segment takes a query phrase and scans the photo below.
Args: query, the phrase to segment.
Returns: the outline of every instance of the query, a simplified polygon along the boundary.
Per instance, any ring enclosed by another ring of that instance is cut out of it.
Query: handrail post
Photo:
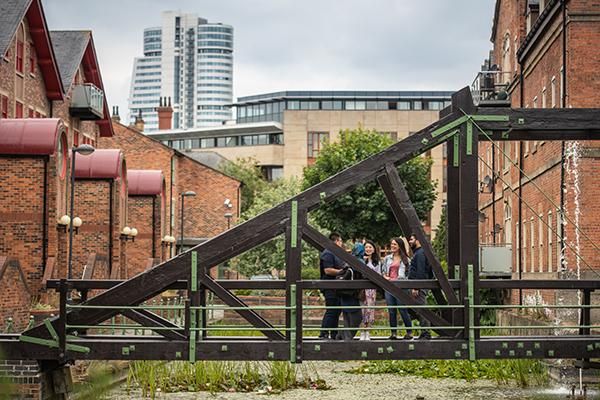
[[[466,305],[468,316],[468,329],[469,351],[469,360],[474,361],[476,360],[475,338],[476,338],[475,331],[475,308],[473,307],[474,303],[474,268],[472,264],[468,264],[468,296]]]
[[[290,362],[296,363],[297,337],[296,325],[297,311],[296,284],[291,284],[289,288],[290,292],[290,308],[289,312],[290,318],[290,326],[289,324],[290,332],[289,338],[290,350]]]

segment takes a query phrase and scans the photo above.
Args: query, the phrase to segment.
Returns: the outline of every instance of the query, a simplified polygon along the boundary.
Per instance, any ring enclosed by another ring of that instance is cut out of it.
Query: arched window
[[[510,202],[510,200],[507,200],[504,207],[504,230],[503,228],[504,236],[504,243],[507,244],[511,244],[512,242],[512,228],[511,224],[512,216],[512,210]]]

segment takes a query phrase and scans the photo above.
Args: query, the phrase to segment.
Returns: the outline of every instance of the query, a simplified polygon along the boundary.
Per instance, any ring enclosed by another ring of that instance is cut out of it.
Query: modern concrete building
[[[159,106],[159,98],[164,97],[170,98],[174,109],[173,128],[182,129],[218,125],[231,118],[230,105],[232,101],[233,55],[233,27],[219,23],[211,23],[195,14],[168,11],[162,13],[162,23],[160,27],[152,27],[144,30],[144,57],[135,57],[133,68],[129,102],[129,117],[131,123],[141,113],[146,125],[145,129],[149,131],[158,130],[158,116],[155,108]]]
[[[311,164],[318,155],[323,142],[336,140],[341,130],[358,128],[373,129],[399,140],[437,120],[439,111],[449,104],[451,92],[395,91],[286,91],[239,98],[236,107],[236,124],[224,125],[218,127],[154,132],[153,137],[178,150],[198,154],[204,152],[215,152],[231,161],[239,157],[255,157],[269,180],[281,177],[302,176],[304,167]],[[438,195],[428,225],[435,228],[439,220],[442,206],[445,196],[444,151],[441,147],[432,150],[430,155],[433,159],[432,179],[438,181]]]

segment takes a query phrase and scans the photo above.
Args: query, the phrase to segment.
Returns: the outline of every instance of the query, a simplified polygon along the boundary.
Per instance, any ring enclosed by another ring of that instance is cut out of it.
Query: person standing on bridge
[[[361,305],[366,307],[362,309],[362,325],[368,330],[361,331],[360,340],[370,340],[370,333],[368,329],[370,327],[374,324],[375,318],[375,310],[369,307],[375,306],[376,302],[377,289],[364,289],[364,294],[361,299]],[[366,240],[364,246],[364,263],[371,269],[381,275],[381,263],[379,254],[379,250],[375,243],[369,240]]]
[[[382,265],[382,275],[387,279],[391,281],[399,280],[403,280],[407,278],[407,272],[410,261],[407,248],[403,239],[399,237],[391,238],[390,245],[391,253],[384,258]],[[386,303],[390,308],[388,309],[391,332],[390,340],[397,340],[397,316],[398,310],[397,306],[402,305],[399,299],[386,291],[385,294]],[[404,339],[409,340],[413,338],[412,333],[412,322],[408,310],[400,307],[399,311],[406,329],[406,333]]]
[[[321,289],[325,300],[326,307],[337,307],[335,308],[327,308],[323,317],[321,327],[320,339],[336,339],[340,315],[342,310],[340,308],[340,299],[334,289]],[[320,278],[323,280],[334,280],[343,270],[345,263],[326,248],[320,255]],[[343,241],[340,234],[333,232],[329,235],[329,239],[335,243],[338,247],[343,247]]]
[[[413,257],[410,263],[410,266],[408,274],[408,279],[433,279],[434,276],[431,265],[427,259],[419,241],[414,233],[410,235],[409,244],[413,252]],[[426,305],[427,292],[428,293],[426,289],[411,289],[412,295],[418,305]],[[419,313],[419,322],[421,327],[429,327],[431,326],[430,322]],[[420,336],[416,339],[423,339],[428,340],[432,338],[429,330],[421,330]]]

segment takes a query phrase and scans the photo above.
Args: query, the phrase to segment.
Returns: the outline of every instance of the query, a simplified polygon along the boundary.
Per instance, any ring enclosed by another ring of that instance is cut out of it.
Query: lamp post
[[[93,146],[87,144],[83,144],[72,148],[71,180],[70,203],[70,211],[69,232],[69,243],[68,266],[68,271],[67,278],[72,280],[72,258],[73,251],[72,249],[73,243],[74,217],[73,219],[74,209],[74,195],[75,173],[75,161],[77,152],[83,156],[91,155],[96,150]]]
[[[181,213],[180,218],[181,216],[180,227],[180,245],[179,249],[178,254],[182,252],[183,247],[184,231],[184,198],[187,197],[193,197],[197,194],[193,191],[186,191],[181,194]]]

